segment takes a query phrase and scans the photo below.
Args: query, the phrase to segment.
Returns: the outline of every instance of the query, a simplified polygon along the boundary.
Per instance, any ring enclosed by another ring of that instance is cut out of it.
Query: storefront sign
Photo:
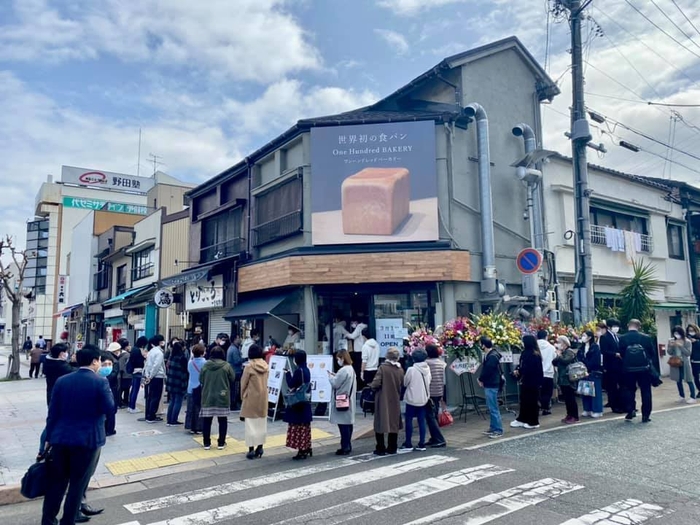
[[[330,384],[328,372],[333,372],[333,357],[326,355],[309,355],[307,358],[307,364],[310,371],[311,381],[311,401],[318,403],[326,403],[330,402],[332,394],[332,388]]]
[[[155,292],[154,297],[154,301],[155,305],[159,308],[169,308],[173,303],[173,293],[166,289],[160,289]]]
[[[269,366],[270,366],[267,385],[268,391],[268,401],[276,405],[281,394],[284,378],[284,370],[288,365],[288,358],[284,356],[279,356],[275,355],[270,358]]]
[[[479,366],[479,361],[475,358],[462,358],[454,361],[450,364],[450,368],[455,374],[459,376],[465,373],[475,374]]]
[[[63,207],[105,211],[137,215],[148,215],[148,209],[146,206],[124,203],[110,202],[105,200],[74,197],[63,197]]]
[[[206,310],[214,308],[219,308],[223,307],[223,298],[224,294],[223,283],[223,275],[216,275],[209,279],[186,284],[185,293],[185,310],[190,311]]]
[[[65,303],[66,296],[67,290],[66,291],[67,285],[67,281],[68,277],[65,275],[60,275],[58,281],[58,303],[61,304]]]
[[[117,173],[66,166],[62,166],[62,174],[61,179],[63,183],[74,184],[91,187],[95,187],[119,191],[125,191],[137,193],[147,193],[155,184],[155,178],[139,177]]]
[[[319,127],[311,129],[311,165],[314,173],[321,173],[322,177],[316,177],[312,186],[312,239],[314,245],[431,241],[439,239],[436,164],[435,123],[430,121],[346,126]]]
[[[390,318],[386,319],[376,319],[376,339],[380,347],[380,356],[385,358],[387,349],[394,347],[398,349],[401,355],[403,355],[403,334],[407,332],[404,328],[404,323],[402,318]]]

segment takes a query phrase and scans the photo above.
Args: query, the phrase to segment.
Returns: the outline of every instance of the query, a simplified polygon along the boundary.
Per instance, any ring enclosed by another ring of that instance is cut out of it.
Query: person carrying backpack
[[[636,416],[636,390],[639,386],[642,400],[642,423],[647,423],[651,421],[650,416],[652,409],[652,396],[651,389],[653,377],[653,372],[651,363],[654,352],[652,339],[639,331],[642,323],[636,319],[631,319],[628,325],[628,333],[620,338],[619,350],[622,362],[624,379],[624,393],[627,413],[625,420],[631,422]]]

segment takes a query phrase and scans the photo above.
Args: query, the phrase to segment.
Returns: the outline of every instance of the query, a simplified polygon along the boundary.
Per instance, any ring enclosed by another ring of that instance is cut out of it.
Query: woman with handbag
[[[429,366],[426,362],[427,356],[426,351],[418,349],[411,354],[413,365],[409,367],[405,375],[404,382],[405,389],[404,399],[406,403],[406,439],[400,450],[426,451],[425,441],[426,433],[426,413],[429,408],[431,375]],[[412,444],[413,422],[414,417],[418,420],[419,440],[415,449]]]
[[[566,424],[571,424],[579,422],[579,412],[576,397],[576,384],[570,380],[568,367],[576,361],[576,352],[571,348],[571,344],[569,338],[565,336],[559,336],[555,344],[556,354],[553,363],[557,369],[558,380],[566,406],[566,417],[561,420]]]
[[[341,439],[340,448],[336,451],[336,455],[349,455],[352,450],[351,441],[355,419],[356,405],[356,376],[348,350],[342,350],[335,355],[339,369],[336,375],[328,371],[330,383],[333,389],[333,393],[330,414],[330,422],[338,425]]]
[[[446,446],[446,441],[440,429],[439,419],[441,407],[445,404],[443,400],[445,381],[445,372],[446,364],[444,360],[440,358],[440,352],[436,345],[430,344],[426,344],[426,351],[428,358],[426,361],[430,369],[431,378],[430,387],[430,403],[426,410],[426,417],[430,438],[427,444],[434,448],[441,448]]]
[[[267,388],[269,368],[263,357],[263,350],[258,344],[252,344],[248,351],[248,363],[244,368],[241,380],[241,393],[242,403],[240,417],[245,421],[245,441],[248,448],[247,459],[253,459],[262,457],[267,430],[268,402],[268,395]]]
[[[392,455],[397,453],[398,443],[398,432],[402,428],[401,405],[401,394],[404,378],[404,372],[399,361],[400,357],[399,349],[392,347],[387,350],[385,362],[380,365],[370,387],[375,393],[374,427],[376,442],[375,455],[384,456],[388,453]],[[388,444],[385,445],[384,434],[388,434]]]
[[[298,450],[297,455],[292,459],[301,460],[313,455],[311,439],[311,424],[313,416],[309,399],[311,375],[307,363],[307,356],[305,351],[301,350],[294,353],[294,362],[297,367],[293,374],[285,368],[285,377],[288,388],[298,394],[302,399],[285,408],[284,420],[288,425],[286,440],[286,447]]]
[[[582,349],[584,354],[583,361],[590,375],[585,379],[593,384],[594,396],[586,395],[582,396],[583,411],[582,415],[586,417],[599,418],[603,416],[602,375],[603,377],[602,356],[599,345],[595,342],[593,331],[587,330],[582,334],[581,339],[583,345]]]
[[[520,363],[512,374],[519,380],[520,388],[520,407],[519,414],[515,420],[510,423],[510,427],[515,428],[535,429],[539,427],[539,404],[540,390],[543,378],[542,358],[536,338],[531,335],[524,335],[523,340],[523,350],[520,357]]]
[[[666,353],[670,356],[668,362],[670,369],[670,379],[676,382],[679,394],[679,403],[685,403],[692,404],[696,403],[696,393],[693,381],[692,369],[690,359],[692,352],[692,344],[686,337],[684,329],[680,326],[675,326],[673,330],[673,338],[668,341]],[[683,381],[688,383],[690,397],[686,402]]]

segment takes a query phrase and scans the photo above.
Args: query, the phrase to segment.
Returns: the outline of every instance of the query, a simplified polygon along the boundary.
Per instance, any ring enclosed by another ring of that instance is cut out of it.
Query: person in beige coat
[[[398,433],[403,427],[401,413],[401,394],[404,378],[404,372],[399,362],[399,350],[391,347],[386,354],[386,360],[379,368],[370,386],[376,392],[375,401],[374,426],[376,441],[375,455],[383,456],[387,454],[396,454],[398,447]],[[384,434],[388,434],[388,446],[385,447]]]
[[[242,404],[240,416],[245,422],[245,442],[249,449],[246,455],[247,459],[254,459],[262,457],[267,430],[268,402],[268,396],[267,387],[269,371],[268,365],[263,358],[263,350],[259,345],[253,344],[248,351],[249,362],[244,368],[241,383],[241,392]]]

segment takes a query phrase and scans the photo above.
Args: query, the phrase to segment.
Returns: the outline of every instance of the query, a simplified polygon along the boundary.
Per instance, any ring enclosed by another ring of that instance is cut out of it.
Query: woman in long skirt
[[[542,359],[536,339],[533,335],[524,335],[523,340],[523,350],[520,359],[520,363],[514,372],[520,383],[520,411],[518,417],[509,425],[514,428],[539,429],[539,397],[543,374]]]
[[[292,459],[301,460],[313,455],[311,440],[311,424],[313,417],[310,401],[302,401],[285,409],[284,421],[288,423],[286,442],[286,447],[298,450],[297,455]],[[289,370],[285,370],[286,374],[286,382],[289,389],[295,389],[303,387],[310,389],[310,371],[307,366],[307,357],[305,351],[297,351],[294,356],[294,361],[297,367],[293,375]]]
[[[242,404],[240,416],[245,422],[245,441],[248,448],[247,458],[251,460],[262,457],[267,431],[268,401],[267,387],[269,371],[268,365],[263,358],[263,350],[259,345],[254,344],[249,347],[248,356],[249,362],[244,368],[241,383],[241,392]]]

